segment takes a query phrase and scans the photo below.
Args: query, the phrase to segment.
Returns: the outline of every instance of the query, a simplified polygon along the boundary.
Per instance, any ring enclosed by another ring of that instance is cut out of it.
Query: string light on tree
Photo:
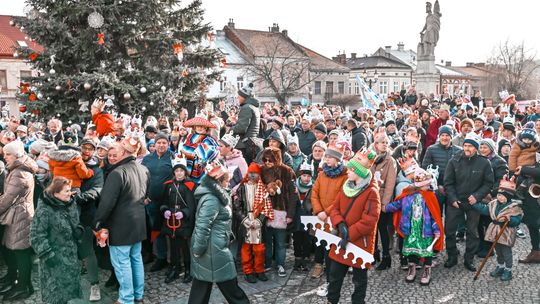
[[[91,84],[87,82],[85,83],[84,84],[84,89],[86,90],[90,90],[92,86],[91,85]]]
[[[140,93],[145,94],[147,91],[148,90],[144,87],[141,87],[140,89]]]
[[[166,91],[166,87],[165,86],[161,86],[161,91],[165,92]]]

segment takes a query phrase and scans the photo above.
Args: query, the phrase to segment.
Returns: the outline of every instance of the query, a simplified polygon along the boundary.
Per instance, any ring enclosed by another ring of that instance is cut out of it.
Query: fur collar
[[[230,190],[226,189],[219,185],[217,181],[209,176],[205,175],[196,191],[196,199],[199,200],[203,195],[207,194],[211,194],[217,197],[221,204],[225,206],[230,205],[231,201],[231,195]]]
[[[70,149],[66,149],[68,150],[60,150],[50,151],[48,154],[49,158],[56,161],[60,161],[64,162],[69,161],[81,155],[78,151]]]

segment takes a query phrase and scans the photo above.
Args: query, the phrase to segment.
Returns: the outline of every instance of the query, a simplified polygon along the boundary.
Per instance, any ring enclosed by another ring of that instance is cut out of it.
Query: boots
[[[179,278],[180,274],[180,267],[176,266],[171,268],[173,269],[167,273],[164,283],[168,284],[174,281]]]
[[[379,250],[375,250],[373,257],[374,257],[374,263],[372,264],[376,264],[380,262],[381,260],[380,256],[380,252]]]
[[[528,255],[527,257],[518,261],[519,263],[528,264],[536,264],[540,263],[540,251],[538,251],[532,250]]]
[[[293,268],[294,270],[299,271],[301,270],[301,265],[302,259],[299,257],[295,257],[295,260]]]
[[[406,281],[407,283],[411,283],[415,281],[416,275],[416,264],[414,263],[409,263],[408,268],[408,272],[406,277]]]
[[[300,265],[300,270],[303,271],[309,271],[309,267],[307,266],[308,262],[309,261],[305,258],[301,258]]]
[[[430,266],[424,266],[424,271],[420,281],[420,283],[422,286],[426,286],[430,284],[431,278],[432,267]]]
[[[116,289],[119,287],[119,283],[116,277],[114,270],[110,272],[112,273],[111,274],[105,284],[105,287],[110,287]]]
[[[186,284],[192,282],[193,278],[190,273],[190,265],[185,265],[185,269],[184,276],[182,282]]]
[[[391,257],[388,255],[384,255],[381,262],[376,268],[376,270],[385,270],[390,268],[391,266]]]

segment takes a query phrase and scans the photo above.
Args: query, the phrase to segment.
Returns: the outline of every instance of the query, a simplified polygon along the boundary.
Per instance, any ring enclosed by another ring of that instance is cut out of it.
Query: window
[[[333,82],[328,82],[327,80],[325,90],[325,100],[330,100],[333,96],[334,89],[333,84]]]
[[[220,92],[222,92],[226,89],[227,77],[223,77],[223,78],[220,82]]]
[[[358,82],[355,82],[354,85],[354,94],[356,95],[360,95],[360,90]]]
[[[348,87],[348,94],[351,95],[352,95],[352,83],[349,82]]]
[[[400,92],[400,88],[399,83],[398,81],[394,81],[394,87],[393,91],[396,92]]]
[[[244,87],[244,80],[242,76],[238,76],[240,77],[237,77],[237,88],[239,89],[243,87]]]
[[[7,91],[7,75],[6,70],[0,70],[0,91],[4,92]]]
[[[338,93],[340,94],[344,94],[344,82],[338,82]]]
[[[316,95],[320,95],[321,93],[321,82],[319,81],[315,81],[315,87],[314,94]]]
[[[379,84],[379,94],[388,94],[388,82],[386,81],[381,81]]]
[[[30,77],[32,77],[32,72],[27,70],[21,70],[20,73],[20,78],[22,79]]]

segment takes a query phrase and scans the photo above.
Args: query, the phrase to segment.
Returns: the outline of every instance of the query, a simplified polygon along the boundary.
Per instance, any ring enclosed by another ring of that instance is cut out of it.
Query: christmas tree
[[[44,47],[43,53],[38,53],[28,48],[18,48],[17,53],[27,59],[38,72],[38,76],[23,79],[20,88],[21,103],[26,106],[28,113],[43,119],[56,116],[66,121],[88,121],[90,117],[89,107],[96,98],[102,99],[120,113],[148,115],[171,114],[182,107],[187,107],[192,110],[203,101],[207,85],[219,78],[220,70],[216,66],[222,59],[218,58],[218,52],[213,48],[211,26],[204,22],[201,1],[196,0],[186,6],[176,0],[27,0],[26,16],[13,18],[13,26],[18,26],[32,39]]]

